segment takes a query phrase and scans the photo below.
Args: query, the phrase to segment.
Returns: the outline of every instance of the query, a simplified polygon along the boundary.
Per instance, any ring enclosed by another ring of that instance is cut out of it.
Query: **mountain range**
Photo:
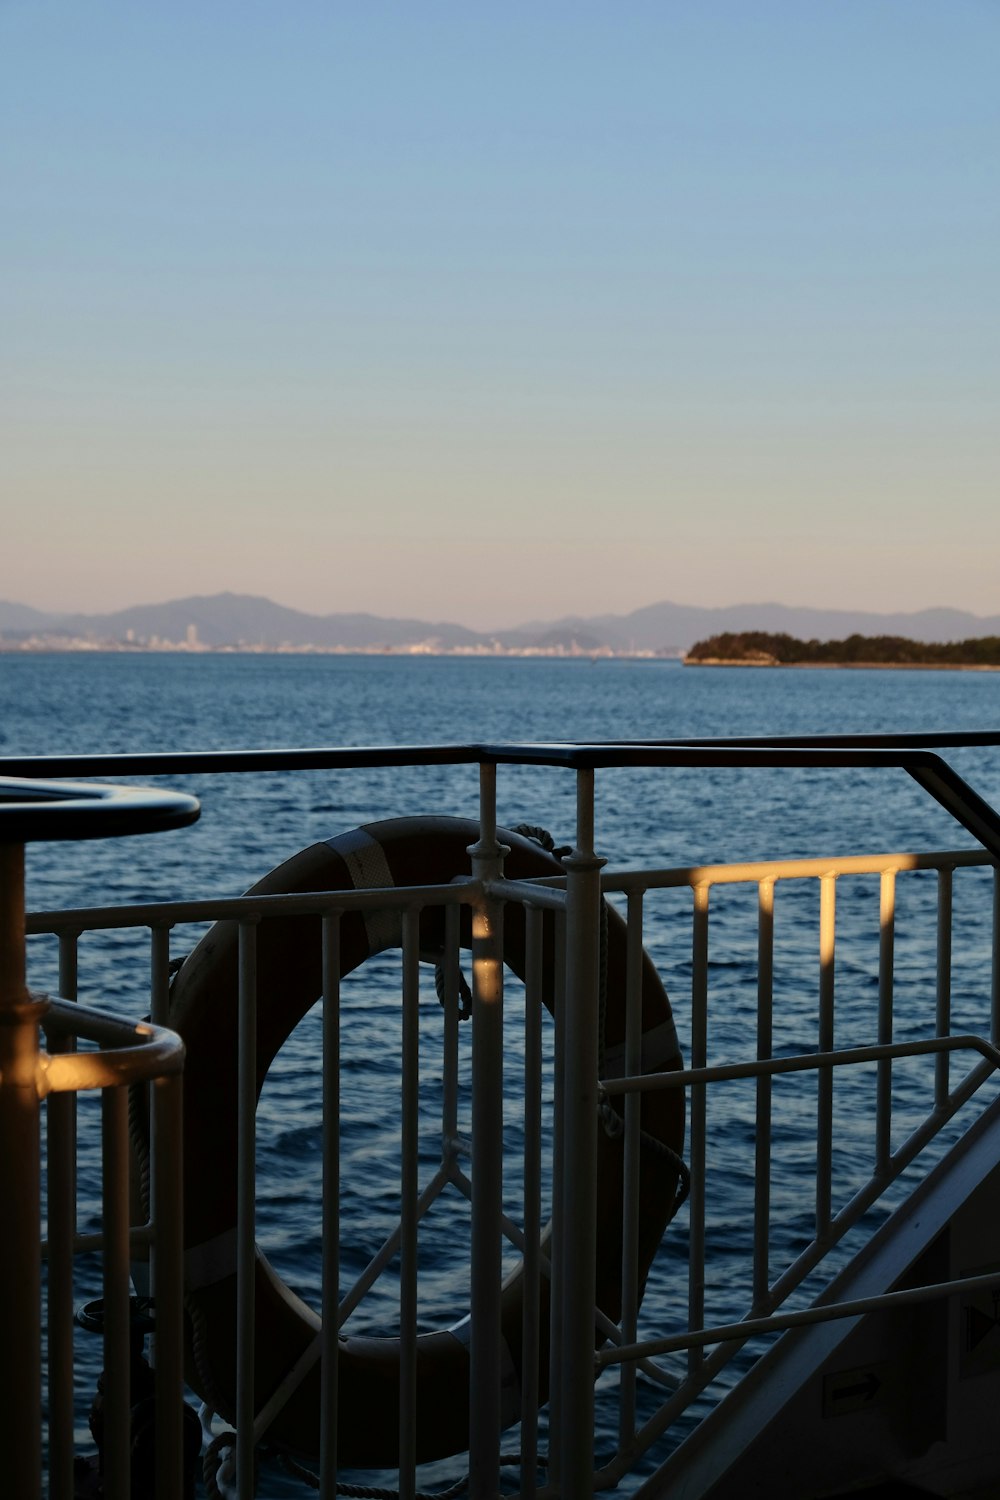
[[[841,639],[851,634],[896,635],[932,643],[1000,634],[1000,615],[985,617],[946,607],[906,613],[884,613],[800,607],[769,602],[706,608],[663,601],[623,614],[563,617],[496,631],[477,631],[458,624],[355,613],[311,614],[257,596],[223,593],[136,606],[106,614],[50,614],[22,604],[0,601],[0,635],[9,645],[40,637],[56,649],[62,639],[105,645],[183,643],[192,639],[209,648],[358,650],[527,651],[683,654],[699,639],[725,631],[783,632],[805,639]]]

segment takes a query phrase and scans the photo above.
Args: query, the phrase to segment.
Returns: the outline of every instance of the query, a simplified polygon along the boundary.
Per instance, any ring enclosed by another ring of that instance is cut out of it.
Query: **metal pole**
[[[501,1207],[502,1180],[503,998],[503,903],[483,896],[473,909],[472,1173],[469,1500],[491,1500],[499,1493],[500,1379],[501,1366],[500,1289],[502,1276]],[[496,768],[490,764],[480,766],[480,838],[470,851],[474,879],[485,882],[501,878],[506,847],[498,844],[496,829]]]
[[[0,1237],[0,1325],[4,1330],[4,1357],[0,1364],[0,1451],[3,1455],[5,1491],[23,1500],[39,1496],[41,1476],[40,1229],[40,1160],[38,1079],[39,1023],[48,1003],[30,999],[25,982],[24,889],[24,847],[20,844],[0,844],[0,1201],[4,1208],[4,1230]]]
[[[401,1158],[400,1197],[400,1361],[399,1500],[413,1500],[416,1495],[418,1262],[419,1128],[419,907],[410,907],[403,914]]]
[[[49,1500],[73,1500],[74,1494],[74,1241],[76,1230],[76,1119],[77,1097],[75,1092],[51,1093],[46,1100],[47,1207],[49,1248],[46,1287],[49,1369],[48,1472]],[[59,995],[63,1000],[76,1001],[78,979],[78,933],[64,930],[59,937]],[[76,1039],[65,1035],[49,1044],[50,1052],[70,1053],[76,1050]]]
[[[761,1075],[757,1080],[756,1099],[753,1300],[755,1310],[766,1309],[769,1286],[772,1108],[772,1080],[766,1075]],[[771,1060],[773,1045],[774,894],[774,881],[762,880],[758,886],[758,1014],[757,1059]]]
[[[564,1038],[564,1144],[563,1223],[560,1285],[563,1307],[561,1494],[584,1500],[593,1493],[593,1457],[596,1245],[596,1143],[601,889],[599,872],[605,862],[594,853],[594,772],[589,769],[577,771],[577,848],[563,861],[567,874],[567,989]]]
[[[152,1084],[154,1137],[157,1151],[156,1168],[153,1178],[154,1270],[156,1305],[155,1371],[157,1410],[156,1441],[156,1500],[180,1500],[184,1490],[183,1355],[183,1082],[180,1074],[158,1079]]]
[[[253,1500],[255,1484],[254,1465],[255,1363],[255,1239],[256,1144],[255,1127],[257,1059],[257,974],[256,925],[250,920],[239,925],[238,1128],[237,1279],[236,1484],[239,1500]]]

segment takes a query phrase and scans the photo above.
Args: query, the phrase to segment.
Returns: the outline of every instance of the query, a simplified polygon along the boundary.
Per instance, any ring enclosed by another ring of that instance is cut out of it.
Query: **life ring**
[[[188,1379],[195,1390],[229,1422],[235,1419],[236,1315],[235,1232],[236,1223],[238,938],[234,922],[219,922],[183,963],[171,991],[170,1024],[185,1040],[184,1105],[185,1188],[184,1193],[185,1299],[188,1313]],[[469,870],[468,848],[478,837],[478,824],[462,819],[426,816],[375,823],[311,846],[280,865],[251,889],[250,895],[448,883]],[[393,1338],[348,1337],[340,1340],[338,1456],[345,1468],[391,1468],[399,1462],[399,1343]],[[321,993],[319,918],[291,916],[264,920],[257,934],[257,1091],[281,1045]],[[468,1448],[468,1349],[462,1326],[417,1337],[417,1461],[423,1463]],[[679,1089],[643,1095],[639,1230],[640,1286],[644,1281],[674,1205],[684,1128],[684,1101]],[[258,1249],[255,1262],[256,1310],[255,1408],[258,1412],[315,1339],[321,1321],[281,1280]],[[620,1315],[622,1152],[621,1137],[598,1127],[597,1304],[612,1320]],[[681,1063],[666,993],[649,958],[644,954],[642,992],[643,1064],[646,1071],[679,1068]],[[267,1440],[297,1455],[314,1456],[319,1452],[319,1360],[269,1426]],[[621,1071],[624,1038],[625,926],[618,914],[609,909],[605,1038],[609,1069]],[[375,953],[399,944],[398,916],[351,912],[341,923],[341,975],[346,975]],[[501,1325],[509,1357],[503,1418],[508,1426],[520,1417],[522,1273],[516,1271],[501,1288]],[[504,866],[507,878],[524,879],[560,873],[560,863],[530,839],[499,829],[500,840],[511,849]],[[524,909],[510,901],[504,915],[504,961],[523,978],[525,964]],[[442,908],[426,907],[421,916],[421,949],[443,947]],[[541,1397],[548,1381],[547,1283],[543,1282]],[[551,958],[545,1003],[551,1008]]]

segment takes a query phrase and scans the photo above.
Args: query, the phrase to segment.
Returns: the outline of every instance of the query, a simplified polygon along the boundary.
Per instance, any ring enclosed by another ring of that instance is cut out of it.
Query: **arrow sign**
[[[884,1395],[885,1365],[881,1363],[827,1374],[823,1379],[823,1417],[828,1418],[868,1409],[878,1404]]]

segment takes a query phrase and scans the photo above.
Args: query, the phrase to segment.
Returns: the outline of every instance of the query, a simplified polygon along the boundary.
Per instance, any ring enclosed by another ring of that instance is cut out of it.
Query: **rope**
[[[237,1435],[233,1432],[223,1432],[214,1438],[207,1446],[203,1455],[203,1477],[206,1494],[210,1500],[224,1500],[218,1482],[218,1475],[224,1461],[224,1450],[231,1450],[235,1445]]]
[[[458,1017],[460,1021],[468,1019],[472,1013],[472,992],[460,968],[458,974],[458,998],[459,1002]],[[443,1008],[446,1003],[446,979],[445,966],[443,960],[437,962],[435,966],[435,986],[437,997]]]
[[[607,968],[608,946],[608,905],[606,900],[601,903],[599,986],[598,1077],[605,1077],[606,1054]],[[646,1130],[640,1129],[639,1136],[640,1142],[665,1159],[678,1174],[674,1201],[669,1214],[668,1223],[673,1219],[689,1195],[691,1178],[688,1166],[675,1150]],[[571,846],[556,847],[553,837],[544,827],[523,823],[514,826],[512,831],[529,839],[560,859],[571,852]],[[618,1139],[624,1132],[624,1120],[602,1089],[599,1095],[599,1114],[605,1134],[611,1139]]]

